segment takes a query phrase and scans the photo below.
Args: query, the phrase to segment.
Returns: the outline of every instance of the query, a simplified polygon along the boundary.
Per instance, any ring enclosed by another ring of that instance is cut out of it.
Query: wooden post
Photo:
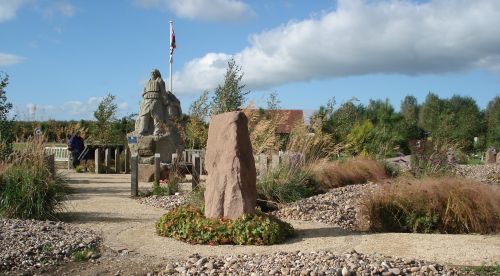
[[[172,156],[172,161],[171,159],[172,163],[173,164],[177,163],[178,159],[177,161],[177,153],[173,153]]]
[[[192,170],[192,190],[194,190],[199,184],[200,176],[201,172],[199,171],[200,167],[201,158],[200,157],[198,154],[193,154],[192,157],[193,157]]]
[[[138,157],[137,153],[136,153],[131,156],[131,196],[138,196]]]
[[[267,155],[265,154],[259,154],[259,175],[264,175],[267,171]]]
[[[105,168],[104,168],[106,173],[108,173],[110,172],[111,162],[111,148],[107,148],[109,147],[105,148]]]
[[[271,168],[273,169],[277,169],[278,167],[280,162],[280,158],[278,154],[273,154],[272,157],[271,164]]]
[[[130,161],[130,152],[128,148],[127,147],[124,151],[124,171],[126,174],[129,173]]]
[[[120,149],[117,147],[115,150],[115,173],[117,173],[117,174],[121,172],[121,168],[120,164],[121,166],[120,157]]]
[[[98,174],[99,174],[101,170],[100,155],[100,150],[101,149],[97,148],[95,150],[95,173]]]
[[[154,181],[159,184],[160,180],[160,153],[155,153],[154,158],[155,171],[154,172]]]
[[[46,163],[52,177],[53,179],[56,175],[55,158],[55,154],[52,154],[44,156],[44,160]]]
[[[199,171],[199,175],[203,175],[204,169],[204,156],[202,155],[198,155],[200,156]]]

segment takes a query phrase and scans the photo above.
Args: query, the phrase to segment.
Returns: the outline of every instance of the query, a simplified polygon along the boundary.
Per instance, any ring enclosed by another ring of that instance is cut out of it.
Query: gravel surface
[[[369,184],[351,185],[339,188],[331,189],[327,193],[307,198],[287,205],[272,213],[283,219],[288,219],[319,222],[349,230],[358,230],[357,219],[360,212],[360,206],[359,201],[364,194],[374,191],[378,186],[374,184],[370,183]]]
[[[89,230],[80,229],[62,222],[28,220],[6,219],[0,219],[0,274],[2,271],[25,270],[42,269],[48,266],[65,262],[70,260],[72,252],[76,250],[93,247],[97,247],[100,241],[99,237]]]
[[[244,255],[220,257],[203,257],[197,254],[193,255],[186,261],[167,265],[163,274],[204,275],[318,275],[336,275],[340,276],[353,275],[402,275],[406,274],[433,275],[457,275],[456,270],[448,269],[438,264],[419,260],[396,258],[380,256],[370,256],[358,253],[354,250],[349,253],[341,255],[336,255],[330,251],[308,252],[299,251],[293,252],[279,252],[269,255]]]
[[[175,194],[177,195],[164,196],[160,196],[154,195],[145,197],[141,197],[137,199],[138,202],[142,204],[159,208],[164,208],[162,209],[170,210],[175,208],[186,203],[187,199],[187,195],[185,194]]]
[[[474,179],[485,183],[492,184],[500,184],[500,164],[488,164],[486,165],[458,165],[456,169],[459,176],[463,176],[465,177]]]

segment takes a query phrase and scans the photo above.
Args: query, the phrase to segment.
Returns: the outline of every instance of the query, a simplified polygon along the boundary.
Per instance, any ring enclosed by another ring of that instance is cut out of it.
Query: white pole
[[[169,89],[173,94],[172,85],[172,66],[173,60],[172,53],[173,55],[172,43],[172,39],[173,25],[173,21],[170,21],[170,49],[169,70],[170,68],[169,77],[170,82],[169,85]]]

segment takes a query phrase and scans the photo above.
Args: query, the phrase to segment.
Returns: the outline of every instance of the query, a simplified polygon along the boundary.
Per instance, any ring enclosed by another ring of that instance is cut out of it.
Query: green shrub
[[[500,188],[466,179],[450,178],[431,178],[423,180],[411,180],[386,186],[378,192],[367,197],[364,201],[363,212],[370,225],[370,230],[378,232],[391,232],[446,233],[500,233]]]
[[[0,215],[4,217],[26,219],[54,219],[57,211],[61,208],[61,203],[64,198],[65,192],[64,180],[58,176],[53,177],[46,166],[41,162],[34,161],[30,163],[15,164],[6,169],[2,176],[0,184]]]
[[[85,166],[81,165],[78,165],[75,169],[75,170],[77,173],[81,173],[85,172],[86,169]]]
[[[283,242],[284,240],[293,235],[293,227],[289,224],[278,219],[273,216],[258,212],[254,215],[245,215],[235,220],[209,219],[205,218],[202,209],[187,206],[183,206],[169,212],[161,217],[156,224],[156,230],[159,235],[173,238],[195,244],[227,244],[250,245],[269,245]]]
[[[293,202],[316,194],[318,190],[318,186],[311,173],[306,170],[302,167],[297,167],[289,165],[285,163],[286,164],[280,164],[277,168],[269,170],[266,174],[260,177],[257,182],[257,191],[259,199],[282,203]]]
[[[92,258],[98,258],[99,256],[98,250],[94,248],[86,248],[81,250],[75,251],[72,254],[72,259],[77,262],[83,262],[88,260]]]

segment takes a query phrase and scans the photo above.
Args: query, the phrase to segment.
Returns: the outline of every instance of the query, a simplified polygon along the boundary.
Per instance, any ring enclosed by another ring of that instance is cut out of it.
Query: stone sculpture
[[[158,69],[152,69],[150,78],[145,85],[142,92],[143,101],[140,106],[139,116],[135,124],[135,131],[128,134],[129,139],[129,141],[135,141],[128,144],[132,154],[136,152],[139,156],[139,164],[153,164],[154,160],[154,154],[159,152],[161,162],[170,164],[173,153],[180,153],[184,148],[183,142],[177,124],[177,119],[179,119],[182,113],[179,101],[175,95],[166,90],[164,82]]]
[[[246,213],[251,214],[255,212],[256,202],[256,170],[248,128],[248,120],[243,112],[230,112],[213,116],[210,121],[207,145],[207,150],[205,156],[205,164],[208,175],[206,183],[205,200],[205,216],[208,218],[220,218],[235,219]]]
[[[180,102],[170,91],[166,91],[165,84],[158,69],[153,69],[151,73],[151,77],[146,84],[142,93],[143,101],[140,107],[139,117],[136,122],[135,130],[137,134],[144,136],[149,135],[158,135],[165,134],[171,126],[172,120],[180,117],[181,113]]]

